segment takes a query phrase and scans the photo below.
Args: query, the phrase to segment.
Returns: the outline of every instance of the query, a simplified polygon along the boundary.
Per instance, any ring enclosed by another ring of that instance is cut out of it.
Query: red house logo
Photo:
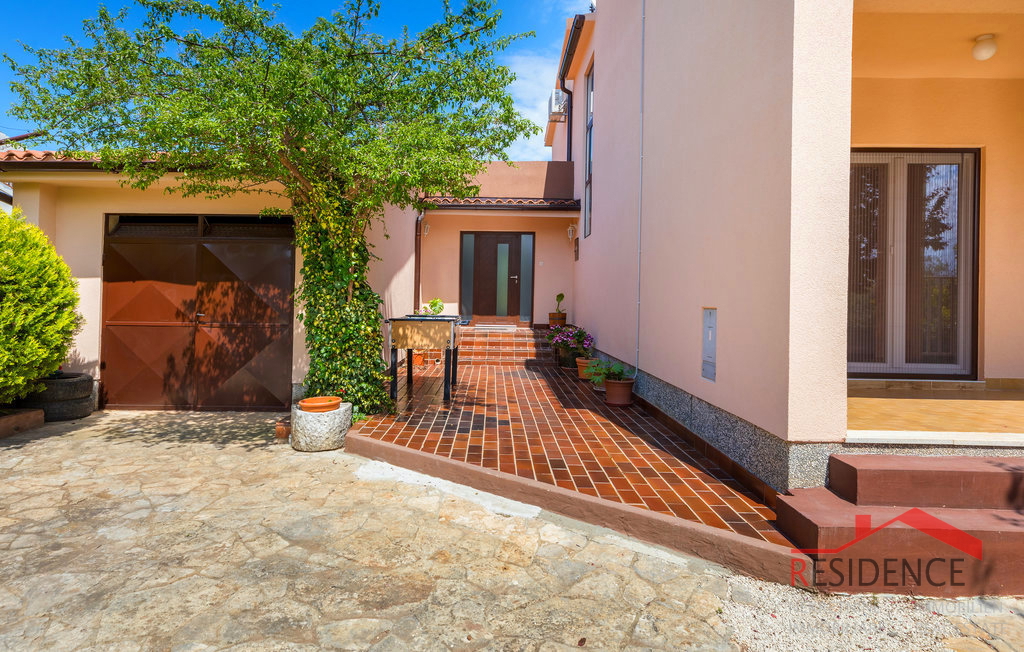
[[[974,559],[982,560],[983,542],[976,537],[918,508],[912,508],[877,527],[872,528],[871,515],[856,515],[855,520],[855,534],[851,540],[835,548],[823,548],[811,549],[793,548],[791,552],[820,556],[813,560],[813,573],[816,584],[825,569],[819,568],[819,564],[828,563],[828,571],[840,579],[836,582],[829,582],[831,586],[853,583],[862,586],[873,586],[880,578],[884,578],[883,586],[904,586],[909,578],[911,584],[921,585],[923,581],[938,587],[947,584],[958,585],[956,575],[964,570],[956,565],[967,563],[965,559],[938,557],[926,561],[918,559],[915,566],[909,559],[884,559],[881,566],[873,559],[846,559],[839,556],[848,548],[897,523],[902,523],[927,535]],[[806,577],[807,563],[802,559],[794,557],[791,561],[791,585],[801,582],[804,586],[811,586]],[[889,582],[889,576],[902,577],[903,582]],[[937,571],[934,566],[948,567],[948,573]],[[866,580],[868,570],[873,572],[871,580]]]

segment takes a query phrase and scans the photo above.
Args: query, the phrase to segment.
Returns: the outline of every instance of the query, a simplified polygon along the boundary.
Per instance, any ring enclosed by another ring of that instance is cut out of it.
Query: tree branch
[[[43,131],[35,131],[24,134],[10,137],[0,138],[0,146],[24,140],[47,135],[47,132]]]

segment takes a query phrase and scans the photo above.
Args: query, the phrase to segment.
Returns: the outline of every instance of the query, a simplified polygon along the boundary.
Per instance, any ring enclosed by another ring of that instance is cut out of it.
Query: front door
[[[292,300],[294,260],[290,226],[234,216],[203,218],[191,216],[124,216],[111,219],[104,251],[101,377],[106,406],[117,408],[167,408],[212,410],[245,409],[286,409],[291,396]]]
[[[480,322],[516,323],[532,321],[532,295],[533,251],[534,233],[522,233],[472,232],[462,234],[462,250],[460,314],[465,318]]]
[[[976,277],[976,230],[975,153],[971,152],[853,152],[851,161],[848,350],[848,369],[852,376],[947,377],[970,377],[974,371],[974,317]]]

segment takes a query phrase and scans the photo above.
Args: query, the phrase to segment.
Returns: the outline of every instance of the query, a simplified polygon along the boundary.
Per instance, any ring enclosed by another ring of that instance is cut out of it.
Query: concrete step
[[[929,508],[854,505],[824,487],[792,490],[792,495],[779,495],[776,507],[776,525],[803,552],[815,559],[813,569],[792,569],[804,572],[793,579],[796,584],[807,582],[826,592],[897,593],[945,597],[972,595],[1024,595],[1024,514],[1011,510]]]
[[[1024,459],[1003,457],[940,457],[879,455],[832,455],[829,461],[829,488],[840,497],[857,505],[969,508],[1000,510],[1024,510]]]

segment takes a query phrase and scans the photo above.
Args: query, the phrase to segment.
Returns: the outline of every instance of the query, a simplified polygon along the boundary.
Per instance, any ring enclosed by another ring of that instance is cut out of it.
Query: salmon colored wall
[[[557,161],[519,161],[512,165],[502,162],[493,162],[486,164],[485,170],[474,179],[479,188],[478,197],[550,198],[564,199],[573,198],[573,167],[571,163],[562,162]]]
[[[639,185],[640,2],[600,2],[596,13],[589,15],[569,74],[573,91],[573,157],[575,162],[576,196],[583,198],[585,166],[584,145],[586,134],[586,74],[592,63],[594,72],[593,201],[591,236],[583,237],[583,211],[579,212],[580,259],[574,266],[575,322],[594,334],[597,349],[633,364],[636,352],[637,254],[637,216]]]
[[[647,49],[660,55],[647,61],[645,135],[644,202],[641,366],[654,375],[784,438],[787,428],[790,178],[792,66],[792,6],[784,9],[772,3],[716,2],[648,2]],[[701,378],[702,323],[704,307],[717,307],[717,381]],[[695,65],[677,66],[676,61],[689,61]]]
[[[981,280],[980,312],[981,378],[1024,378],[1024,303],[1021,299],[1021,280],[1024,276],[1024,227],[1024,126],[1021,121],[1024,108],[1024,79],[892,79],[858,78],[853,82],[853,146],[920,147],[981,147]]]
[[[429,225],[429,233],[421,239],[421,299],[424,303],[437,296],[444,301],[446,314],[458,314],[460,284],[460,233],[464,231],[536,232],[534,273],[534,323],[547,323],[547,313],[555,310],[555,295],[562,292],[567,298],[563,305],[571,322],[575,319],[572,281],[573,247],[567,236],[567,229],[570,223],[575,223],[575,213],[558,212],[559,217],[552,217],[547,212],[458,210],[454,211],[427,211],[424,223]]]
[[[640,368],[782,438],[797,440],[839,440],[845,436],[845,322],[849,95],[852,1],[823,5],[810,0],[776,3],[688,0],[647,0],[646,5],[642,206],[639,199],[641,3],[610,0],[598,4],[593,40],[578,52],[572,88],[581,89],[592,57],[595,64],[593,234],[583,240],[575,274],[577,322],[596,333],[598,349],[633,363],[639,337]],[[701,378],[702,308],[718,308],[717,381]],[[573,141],[577,172],[577,197],[582,194],[585,101],[576,100]],[[637,229],[642,213],[640,318],[637,324]]]
[[[415,225],[417,213],[411,209],[404,210],[389,206],[386,210],[382,221],[375,222],[369,234],[369,240],[378,259],[371,261],[368,279],[371,286],[382,298],[382,313],[385,319],[410,313],[414,307],[415,247]]]

